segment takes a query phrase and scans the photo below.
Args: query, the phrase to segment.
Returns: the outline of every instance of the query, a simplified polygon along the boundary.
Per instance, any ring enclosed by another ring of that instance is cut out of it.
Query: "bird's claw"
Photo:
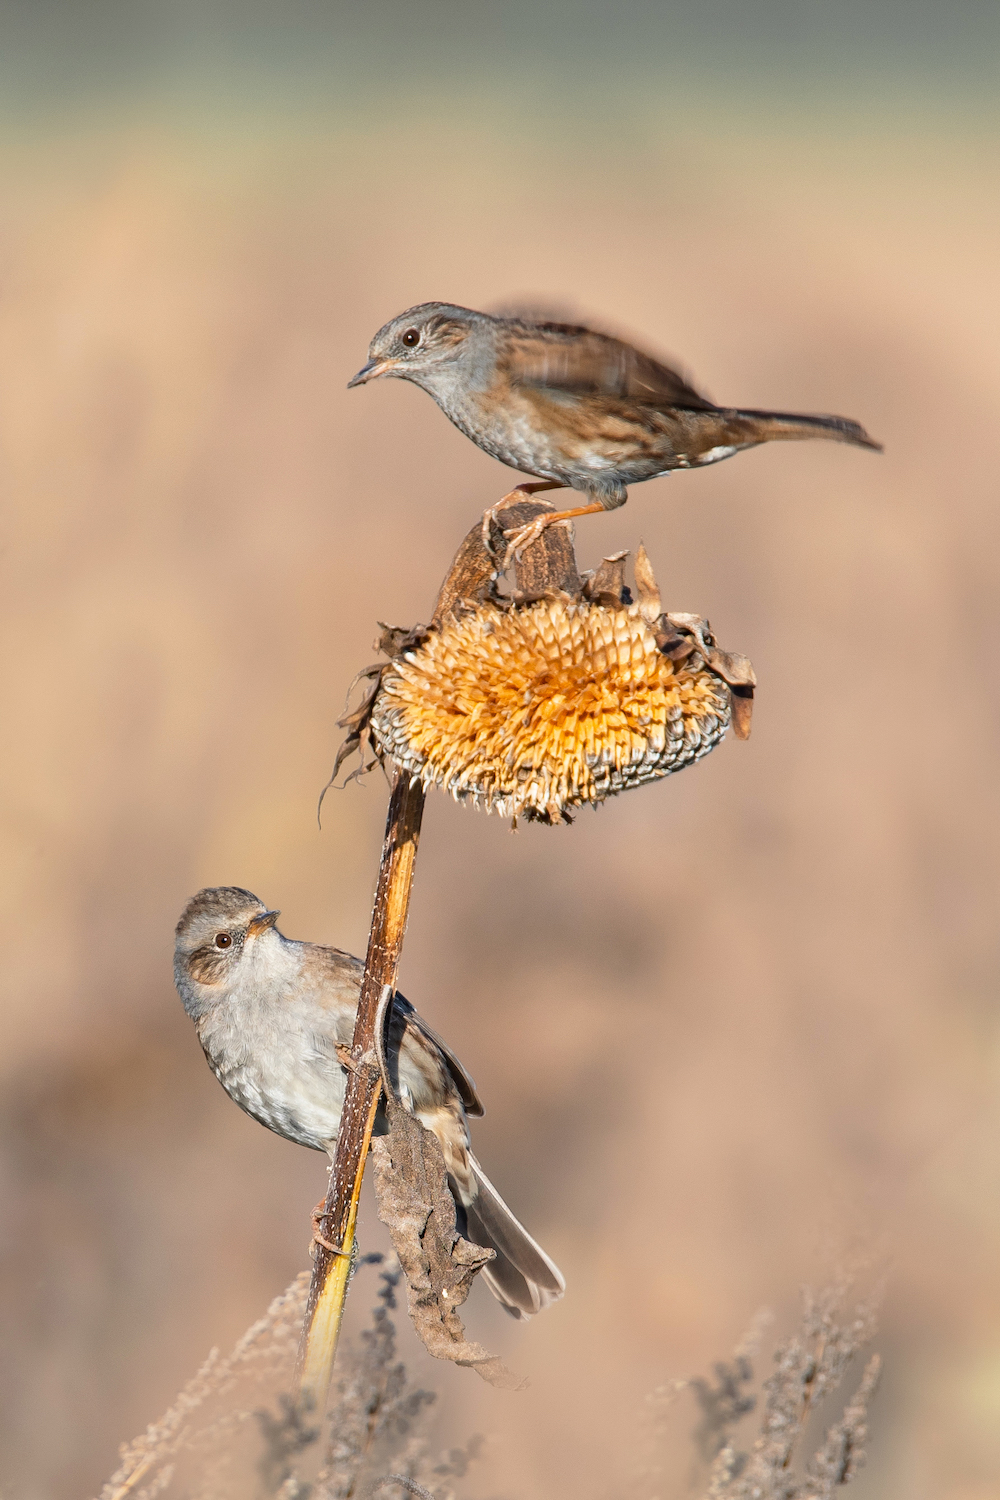
[[[506,572],[513,560],[520,560],[526,548],[538,540],[552,524],[572,525],[571,521],[564,521],[554,516],[541,516],[527,524],[504,532],[507,544],[501,571]]]
[[[325,1238],[321,1231],[322,1221],[327,1218],[325,1200],[321,1200],[316,1206],[311,1215],[313,1232],[312,1244],[321,1246],[334,1256],[345,1257],[350,1253]]]
[[[553,480],[520,484],[503,496],[496,504],[485,511],[482,520],[482,539],[485,550],[490,556],[495,555],[491,539],[491,528],[495,524],[499,527],[498,514],[503,510],[519,504],[530,502],[537,493],[566,487],[561,483]],[[506,571],[511,555],[509,546],[506,552],[502,571]]]
[[[337,1246],[316,1232],[314,1235],[311,1243],[325,1248],[329,1252],[335,1256],[346,1257],[347,1253],[342,1248]]]
[[[496,504],[484,511],[482,519],[482,539],[484,547],[488,554],[495,555],[491,539],[492,527],[499,524],[498,515],[503,510],[530,500],[532,491],[529,486],[518,486],[500,499]]]

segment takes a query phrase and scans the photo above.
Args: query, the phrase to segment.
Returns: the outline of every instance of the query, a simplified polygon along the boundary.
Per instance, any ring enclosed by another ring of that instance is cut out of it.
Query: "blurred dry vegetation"
[[[870,1463],[852,1494],[986,1500],[1000,1472],[1000,1104],[997,1097],[997,613],[1000,519],[996,498],[998,230],[992,141],[882,116],[857,133],[797,116],[757,126],[720,104],[714,131],[654,112],[609,136],[513,108],[500,129],[480,113],[423,122],[219,107],[215,118],[140,124],[139,116],[7,133],[0,149],[0,417],[4,980],[0,1110],[0,1453],[4,1500],[55,1500],[97,1492],[121,1439],[165,1409],[210,1345],[229,1346],[306,1263],[310,1209],[324,1188],[323,1160],[272,1137],[233,1108],[210,1075],[170,983],[172,924],[199,885],[238,882],[281,909],[283,931],[363,952],[386,797],[378,776],[327,797],[322,834],[314,821],[348,681],[371,658],[376,623],[425,620],[455,544],[510,476],[456,433],[422,393],[401,383],[344,391],[383,319],[430,296],[481,307],[522,293],[565,302],[679,357],[717,400],[853,415],[887,445],[883,459],[831,445],[778,446],[634,489],[626,509],[578,526],[580,565],[646,540],[668,608],[701,613],[759,672],[753,739],[562,829],[520,829],[429,799],[401,986],[469,1067],[488,1107],[474,1146],[497,1185],[567,1274],[566,1300],[525,1328],[514,1328],[478,1289],[468,1305],[468,1331],[533,1379],[528,1397],[496,1392],[426,1359],[403,1321],[399,1348],[416,1382],[441,1392],[439,1447],[488,1432],[491,1453],[462,1494],[603,1497],[615,1489],[646,1392],[732,1348],[754,1307],[770,1303],[788,1319],[829,1238],[885,1232],[897,1262],[879,1346],[886,1360]],[[692,1453],[684,1421],[664,1466],[682,1492]],[[387,1248],[369,1198],[362,1207],[361,1249]]]
[[[239,1500],[252,1493],[264,1500],[349,1500],[394,1487],[425,1500],[455,1500],[454,1480],[464,1480],[487,1446],[482,1433],[434,1456],[429,1419],[437,1393],[414,1385],[405,1364],[396,1358],[396,1290],[404,1274],[392,1257],[381,1278],[370,1322],[353,1345],[341,1346],[328,1406],[321,1412],[289,1396],[296,1344],[306,1304],[309,1274],[301,1273],[224,1357],[215,1349],[162,1417],[119,1451],[120,1466],[102,1488],[99,1500],[151,1500],[164,1492],[191,1500]],[[757,1391],[754,1361],[771,1313],[759,1312],[730,1362],[716,1361],[712,1380],[677,1378],[647,1395],[643,1428],[622,1436],[632,1469],[614,1477],[614,1494],[626,1490],[639,1500],[678,1490],[673,1453],[664,1465],[673,1407],[683,1390],[692,1391],[701,1417],[694,1428],[688,1490],[710,1500],[831,1500],[864,1468],[870,1403],[880,1381],[881,1359],[871,1354],[851,1396],[839,1390],[875,1333],[880,1287],[857,1301],[854,1273],[843,1271],[821,1294],[805,1290],[800,1326],[773,1351],[774,1369]],[[746,1418],[757,1414],[755,1441],[745,1450]],[[823,1435],[815,1452],[808,1453],[807,1437],[821,1430]],[[386,1259],[377,1253],[360,1258],[359,1266]]]

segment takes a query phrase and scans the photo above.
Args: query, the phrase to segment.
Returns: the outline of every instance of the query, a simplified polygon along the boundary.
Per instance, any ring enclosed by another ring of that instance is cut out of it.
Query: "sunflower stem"
[[[386,984],[394,991],[407,917],[424,801],[423,787],[405,772],[394,771],[364,974],[351,1051],[353,1067],[348,1074],[336,1152],[320,1225],[325,1245],[317,1241],[297,1367],[299,1402],[310,1411],[322,1412],[326,1403],[352,1265],[357,1209],[381,1087],[375,1032],[380,997]]]

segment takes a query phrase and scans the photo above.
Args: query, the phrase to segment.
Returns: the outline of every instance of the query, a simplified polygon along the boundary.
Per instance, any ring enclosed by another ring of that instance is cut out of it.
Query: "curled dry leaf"
[[[389,1134],[373,1139],[374,1181],[379,1217],[388,1229],[407,1284],[408,1310],[414,1326],[430,1355],[471,1368],[491,1385],[509,1389],[521,1388],[526,1383],[480,1344],[467,1340],[458,1309],[465,1302],[477,1272],[494,1257],[494,1252],[472,1244],[457,1232],[454,1203],[448,1184],[443,1155],[438,1140],[391,1097],[384,1100]]]

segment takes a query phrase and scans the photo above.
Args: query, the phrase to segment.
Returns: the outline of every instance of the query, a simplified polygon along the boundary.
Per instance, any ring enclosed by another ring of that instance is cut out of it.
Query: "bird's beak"
[[[369,381],[389,372],[399,364],[398,360],[387,358],[369,360],[362,368],[348,383],[348,389],[365,384]]]
[[[277,910],[263,912],[255,917],[248,923],[247,936],[256,936],[268,928],[273,927],[281,911]]]

